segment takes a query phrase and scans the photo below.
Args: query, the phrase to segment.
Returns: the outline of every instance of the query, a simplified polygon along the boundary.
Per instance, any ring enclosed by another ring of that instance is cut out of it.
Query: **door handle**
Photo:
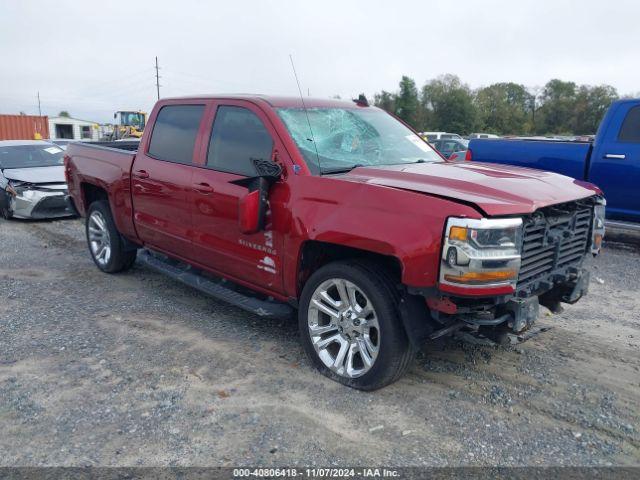
[[[625,159],[627,155],[623,154],[608,154],[608,153],[604,155],[605,158],[610,159]]]
[[[138,171],[134,172],[133,176],[140,179],[144,179],[149,178],[149,174],[147,171],[143,170],[136,170]]]
[[[207,194],[212,193],[215,191],[214,190],[208,183],[202,182],[201,183],[197,183],[193,185],[194,190],[202,194]]]

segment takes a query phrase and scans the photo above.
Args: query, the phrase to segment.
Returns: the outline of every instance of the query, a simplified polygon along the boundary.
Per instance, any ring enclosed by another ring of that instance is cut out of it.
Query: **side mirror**
[[[256,177],[249,187],[249,192],[239,200],[239,227],[241,232],[245,234],[252,234],[262,230],[264,227],[265,216],[267,204],[268,185],[267,180],[261,177]]]
[[[271,185],[281,178],[282,172],[281,166],[272,161],[266,161],[261,160],[252,160],[259,175],[249,178],[245,178],[231,182],[234,184],[247,187],[248,193],[240,199],[239,206],[239,227],[241,232],[245,234],[252,234],[264,229],[266,211],[267,211],[268,192]]]

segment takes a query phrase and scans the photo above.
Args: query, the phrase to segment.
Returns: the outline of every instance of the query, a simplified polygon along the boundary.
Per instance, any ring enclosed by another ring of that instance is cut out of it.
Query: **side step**
[[[138,253],[137,258],[146,265],[172,278],[201,291],[215,298],[262,317],[275,317],[279,318],[291,316],[293,308],[288,304],[268,299],[263,300],[257,297],[250,296],[248,289],[246,294],[240,291],[241,287],[221,278],[217,279],[203,275],[200,270],[184,263],[169,258],[161,254],[154,253],[142,248]]]
[[[605,225],[608,228],[614,230],[618,230],[636,232],[640,232],[640,224],[636,223],[622,221],[612,220],[606,220]]]

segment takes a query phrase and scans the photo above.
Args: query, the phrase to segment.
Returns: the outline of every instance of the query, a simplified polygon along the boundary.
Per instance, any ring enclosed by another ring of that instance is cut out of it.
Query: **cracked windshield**
[[[282,108],[277,110],[304,157],[312,173],[336,173],[348,171],[358,166],[373,166],[430,162],[442,162],[443,160],[427,143],[396,119],[382,111],[373,109],[317,108],[308,108],[306,114],[303,108]]]

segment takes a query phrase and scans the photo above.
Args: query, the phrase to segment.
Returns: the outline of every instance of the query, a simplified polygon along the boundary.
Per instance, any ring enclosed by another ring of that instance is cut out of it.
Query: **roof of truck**
[[[209,95],[202,95],[166,98],[161,100],[178,100],[213,99],[244,100],[254,102],[266,102],[271,106],[277,108],[301,108],[304,106],[308,108],[320,107],[329,108],[353,108],[364,107],[352,101],[348,100],[307,97],[302,98],[298,96],[275,96],[256,94],[213,94]]]

